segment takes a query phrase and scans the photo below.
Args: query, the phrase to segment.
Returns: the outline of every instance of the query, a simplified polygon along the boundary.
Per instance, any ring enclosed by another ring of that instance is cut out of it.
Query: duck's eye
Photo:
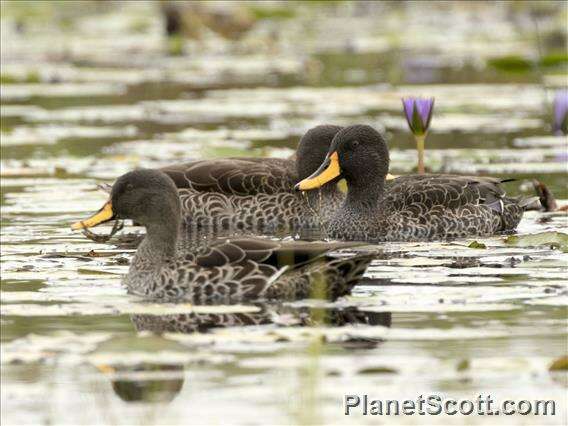
[[[125,191],[130,191],[134,189],[134,185],[130,183],[127,183],[125,187]]]
[[[351,150],[352,150],[356,149],[359,145],[359,141],[357,140],[353,140],[350,145]]]

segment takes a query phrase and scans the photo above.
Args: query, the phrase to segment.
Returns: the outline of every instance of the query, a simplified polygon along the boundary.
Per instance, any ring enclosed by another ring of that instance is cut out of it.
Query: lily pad
[[[397,370],[387,367],[380,367],[376,366],[378,367],[369,367],[363,368],[357,371],[358,374],[373,374],[371,375],[378,374],[396,374]]]
[[[552,231],[537,234],[519,235],[513,235],[506,238],[505,243],[512,246],[519,247],[547,246],[559,249],[564,252],[568,252],[568,234],[562,232]]]
[[[91,96],[97,96],[120,95],[125,93],[125,89],[124,85],[104,83],[88,83],[83,84],[14,84],[2,85],[0,89],[0,98],[4,101],[25,100],[34,97],[68,97]]]
[[[468,359],[464,359],[460,361],[459,362],[456,367],[456,370],[459,371],[465,371],[470,369],[470,362]]]
[[[485,249],[488,247],[483,243],[481,243],[477,241],[472,241],[468,246],[469,248],[478,249]]]
[[[565,207],[566,137],[551,135],[551,88],[566,86],[566,76],[547,70],[545,91],[536,72],[512,77],[483,68],[489,59],[522,53],[526,59],[539,57],[530,24],[535,5],[521,2],[511,8],[485,1],[468,8],[441,8],[426,2],[414,2],[403,10],[393,2],[284,2],[262,5],[264,16],[234,38],[225,29],[246,24],[251,2],[106,2],[102,9],[97,2],[11,2],[2,2],[1,206],[2,210],[1,301],[2,424],[204,424],[225,424],[228,410],[234,424],[324,424],[337,418],[339,395],[368,388],[397,401],[435,392],[461,399],[488,392],[497,400],[556,400],[558,412],[566,413],[564,370],[548,374],[553,358],[566,353],[567,253],[550,248],[550,238],[541,245],[508,244],[503,236],[414,243],[396,242],[360,247],[357,251],[381,253],[349,296],[332,303],[308,300],[262,306],[215,307],[153,303],[128,295],[120,280],[134,251],[118,245],[120,238],[140,229],[127,227],[108,242],[99,245],[70,230],[68,225],[101,207],[107,196],[95,188],[138,166],[154,168],[193,159],[235,156],[290,156],[304,131],[319,124],[370,124],[387,136],[392,172],[406,175],[416,167],[416,149],[401,110],[401,96],[435,96],[436,107],[424,157],[430,171],[542,180]],[[536,9],[546,50],[554,47],[566,32],[562,2],[549,2]],[[566,214],[526,211],[515,236],[566,231]],[[170,6],[181,12],[183,29],[172,57],[164,26]],[[513,182],[504,185],[509,196],[530,195]],[[274,10],[294,17],[283,21],[270,18]],[[558,415],[539,418],[558,425],[565,419]],[[512,415],[510,423],[530,423],[533,419]],[[490,423],[496,418],[479,417],[471,422]],[[364,418],[350,416],[345,423],[361,423]],[[468,248],[474,239],[483,249]],[[95,232],[108,233],[104,225]]]
[[[549,371],[567,371],[568,369],[568,356],[564,356],[557,359],[552,362],[549,368]]]

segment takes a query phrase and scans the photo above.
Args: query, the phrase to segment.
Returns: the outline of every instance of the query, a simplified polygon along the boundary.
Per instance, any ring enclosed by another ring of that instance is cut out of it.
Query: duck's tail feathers
[[[536,203],[536,207],[540,207],[539,197],[533,196],[535,197],[513,198],[506,197],[504,202],[504,198],[499,198],[491,202],[484,204],[493,210],[498,213],[502,214],[505,210],[505,202],[510,203],[511,201],[523,210],[534,209]]]
[[[504,197],[484,204],[500,216],[500,224],[498,228],[498,232],[505,232],[514,230],[522,218],[524,210],[525,211],[536,203],[539,203],[538,197],[523,198],[521,197]]]
[[[540,199],[537,195],[532,197],[526,197],[519,200],[518,205],[524,210],[531,209],[535,207],[535,203],[540,209],[541,202],[540,204]]]

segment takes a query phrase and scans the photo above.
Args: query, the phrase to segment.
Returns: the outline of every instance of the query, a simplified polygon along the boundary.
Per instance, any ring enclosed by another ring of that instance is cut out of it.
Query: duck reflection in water
[[[276,325],[280,327],[294,326],[299,327],[340,327],[348,325],[367,325],[391,327],[392,317],[390,312],[370,312],[362,311],[353,306],[347,307],[294,307],[283,305],[257,303],[253,305],[259,309],[255,312],[231,313],[194,313],[163,315],[133,315],[131,319],[137,331],[148,331],[156,334],[169,333],[205,333],[216,328]],[[379,343],[381,339],[371,339],[375,343]],[[354,337],[353,341],[361,339]]]
[[[185,373],[183,364],[167,364],[143,363],[135,366],[97,366],[99,370],[110,378],[114,393],[122,400],[129,403],[141,402],[160,403],[169,403],[179,394],[183,386]]]
[[[170,333],[206,333],[215,328],[231,327],[266,326],[274,325],[278,326],[313,327],[319,326],[338,327],[358,324],[391,327],[391,312],[363,312],[354,307],[333,308],[329,307],[316,308],[310,307],[272,306],[265,304],[254,304],[259,310],[255,312],[229,313],[194,313],[167,315],[133,315],[131,319],[137,332],[147,331],[155,334]],[[185,369],[184,364],[162,364],[145,362],[134,366],[114,365],[101,365],[96,368],[110,378],[113,390],[120,399],[129,403],[143,402],[150,403],[170,403],[180,392],[184,385]],[[353,336],[339,343],[346,350],[360,349],[374,349],[383,340],[357,337]]]

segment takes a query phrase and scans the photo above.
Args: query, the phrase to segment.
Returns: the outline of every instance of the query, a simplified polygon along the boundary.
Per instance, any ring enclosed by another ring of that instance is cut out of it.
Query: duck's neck
[[[136,253],[135,260],[139,269],[142,265],[144,269],[152,269],[158,267],[166,260],[175,258],[176,254],[176,248],[179,229],[179,220],[165,220],[162,222],[146,226],[146,235],[139,247]]]
[[[174,221],[168,221],[150,226],[146,226],[146,235],[137,250],[130,265],[129,272],[125,277],[123,282],[125,283],[130,293],[145,296],[152,295],[155,291],[160,282],[160,271],[164,263],[175,258],[178,233],[179,220]]]
[[[341,192],[338,187],[334,182],[333,184],[327,184],[316,190],[308,191],[305,192],[306,196],[307,196],[310,203],[314,202],[325,201],[328,199],[333,200],[337,198],[337,197],[341,197]]]
[[[165,221],[167,222],[152,225],[147,227],[147,237],[148,243],[154,251],[159,253],[165,257],[175,257],[176,251],[176,246],[179,229],[179,225],[178,221]]]
[[[307,197],[307,203],[308,205],[316,215],[318,222],[322,220],[326,221],[332,218],[335,212],[344,199],[344,194],[339,189],[336,184],[328,184],[316,190],[306,191],[302,193]]]
[[[363,211],[374,210],[378,208],[380,199],[382,198],[384,193],[385,177],[377,175],[360,178],[347,179],[348,192],[345,202],[345,207],[357,211]]]

